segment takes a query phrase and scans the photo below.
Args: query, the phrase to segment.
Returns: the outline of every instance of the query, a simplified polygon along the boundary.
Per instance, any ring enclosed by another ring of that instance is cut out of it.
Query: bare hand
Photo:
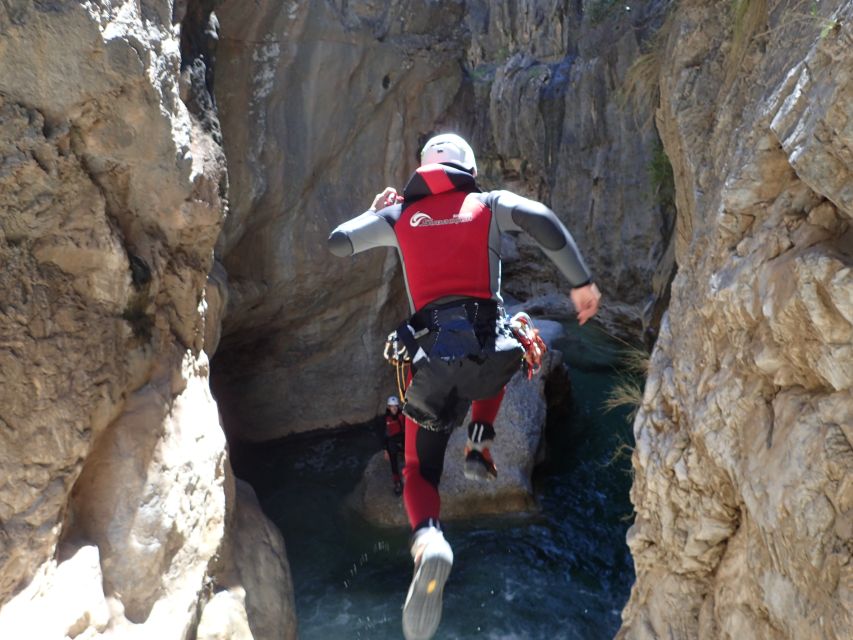
[[[403,197],[398,194],[395,188],[391,187],[386,187],[382,193],[376,195],[372,204],[370,210],[374,211],[397,203],[402,201]]]
[[[571,298],[577,312],[579,324],[582,325],[596,314],[599,308],[599,303],[601,295],[597,287],[593,282],[585,286],[577,288],[571,290]]]

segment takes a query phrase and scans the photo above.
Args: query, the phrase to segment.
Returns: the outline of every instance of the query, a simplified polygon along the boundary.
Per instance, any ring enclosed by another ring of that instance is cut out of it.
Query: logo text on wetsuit
[[[437,226],[446,225],[467,223],[473,221],[473,214],[469,213],[461,213],[455,214],[449,218],[436,220],[427,214],[422,212],[417,212],[410,218],[410,226],[415,227]]]

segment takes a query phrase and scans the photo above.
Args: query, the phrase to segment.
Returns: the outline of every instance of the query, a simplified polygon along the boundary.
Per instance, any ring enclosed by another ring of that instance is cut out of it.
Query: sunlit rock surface
[[[0,638],[183,638],[194,637],[201,607],[224,586],[216,578],[218,560],[228,552],[236,502],[227,502],[228,474],[225,440],[209,385],[208,354],[213,354],[223,297],[204,294],[224,213],[225,170],[216,121],[208,118],[201,50],[189,42],[211,13],[203,2],[3,2],[0,10],[0,408]],[[252,596],[248,587],[243,617],[252,625]]]
[[[633,500],[638,514],[628,536],[638,575],[618,638],[849,638],[853,623],[853,292],[851,217],[853,210],[853,2],[815,3],[815,12],[805,14],[796,3],[770,3],[771,13],[760,14],[739,59],[729,2],[680,2],[661,46],[661,101],[656,120],[675,169],[678,209],[676,252],[679,271],[672,288],[672,300],[655,350],[635,433]]]

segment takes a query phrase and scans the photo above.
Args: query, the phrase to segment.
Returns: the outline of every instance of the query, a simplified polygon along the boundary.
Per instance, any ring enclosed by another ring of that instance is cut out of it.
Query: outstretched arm
[[[396,246],[396,237],[391,226],[386,219],[375,212],[381,206],[391,205],[397,202],[399,198],[395,189],[389,187],[375,197],[370,209],[359,216],[341,224],[333,230],[328,239],[328,246],[330,251],[337,256],[346,257],[376,247]]]
[[[597,312],[601,295],[592,279],[591,273],[584,262],[570,233],[549,208],[538,202],[524,198],[508,191],[495,191],[490,194],[491,208],[501,231],[523,231],[529,234],[539,245],[542,250],[555,264],[572,286],[571,297],[577,311],[580,324],[584,323]]]

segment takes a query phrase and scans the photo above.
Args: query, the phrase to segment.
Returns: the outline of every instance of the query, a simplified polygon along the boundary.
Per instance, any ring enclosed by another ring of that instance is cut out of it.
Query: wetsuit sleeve
[[[535,240],[543,251],[554,263],[574,288],[589,284],[592,280],[591,274],[582,257],[570,233],[550,208],[540,203],[520,196],[508,191],[492,191],[487,198],[500,231],[524,231]]]
[[[386,218],[373,211],[369,210],[359,216],[341,224],[332,231],[328,239],[328,249],[337,256],[346,257],[372,248],[383,247],[393,247],[397,246],[396,236],[391,225]]]

